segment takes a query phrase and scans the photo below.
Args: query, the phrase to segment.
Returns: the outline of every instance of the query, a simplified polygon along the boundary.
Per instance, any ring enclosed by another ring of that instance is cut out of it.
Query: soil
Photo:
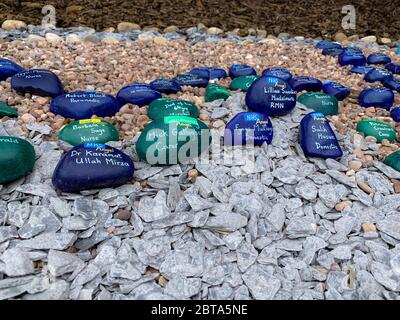
[[[287,32],[295,36],[318,37],[329,37],[342,30],[341,23],[343,18],[342,7],[349,4],[349,0],[326,0],[322,2],[318,0],[297,1],[267,0],[244,0],[240,1],[228,0],[223,1],[217,0],[102,0],[83,1],[79,0],[58,0],[30,1],[0,0],[0,22],[9,19],[18,19],[34,25],[40,24],[43,17],[40,9],[45,5],[53,5],[56,9],[57,27],[72,27],[83,25],[100,30],[110,27],[116,27],[119,22],[126,21],[137,23],[142,26],[152,26],[162,28],[172,25],[184,28],[194,26],[201,22],[207,26],[219,27],[225,30],[231,30],[235,28],[257,28],[267,30],[268,34],[277,34],[281,32]],[[357,14],[357,28],[345,33],[349,34],[387,36],[395,40],[400,39],[400,7],[396,1],[388,0],[359,0],[355,6]]]

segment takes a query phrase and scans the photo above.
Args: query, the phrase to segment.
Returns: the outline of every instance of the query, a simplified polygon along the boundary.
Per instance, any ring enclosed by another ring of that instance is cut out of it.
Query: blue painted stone
[[[387,80],[382,84],[385,86],[385,87],[398,92],[400,93],[400,80],[399,80],[392,78]]]
[[[364,81],[371,83],[378,82],[382,82],[382,83],[389,79],[393,78],[393,77],[392,73],[385,69],[381,68],[376,68],[372,70],[371,70],[367,73],[366,73],[364,77]]]
[[[285,81],[289,81],[292,79],[292,75],[290,71],[285,68],[277,67],[272,67],[264,70],[262,73],[263,76],[270,76],[279,78]]]
[[[75,92],[67,93],[59,96],[52,100],[50,107],[50,111],[55,114],[61,115],[65,118],[69,118],[78,120],[85,119],[89,119],[94,115],[101,117],[108,117],[113,116],[120,110],[121,106],[116,98],[108,94],[98,93],[94,91],[77,91]]]
[[[322,82],[318,79],[312,77],[308,77],[301,76],[292,78],[290,82],[289,82],[293,89],[297,91],[297,92],[306,91],[316,92],[321,91],[322,87]]]
[[[392,107],[394,100],[394,95],[392,90],[382,87],[377,88],[368,88],[363,90],[360,94],[358,99],[362,107],[374,107],[383,108],[388,110]]]
[[[339,43],[333,42],[327,40],[323,40],[319,42],[318,42],[316,46],[317,49],[333,49],[342,48],[342,47]]]
[[[334,96],[338,99],[337,100],[341,101],[348,97],[350,94],[350,89],[340,84],[340,83],[328,81],[323,84],[323,89],[324,93],[329,94]]]
[[[337,57],[338,56],[343,53],[344,49],[342,48],[327,48],[322,50],[322,55],[329,56]]]
[[[22,94],[28,93],[40,96],[46,96],[55,97],[63,93],[63,86],[60,80],[56,74],[48,70],[42,69],[33,69],[31,70],[23,71],[14,75],[11,80],[11,85],[14,90]]]
[[[120,102],[121,106],[129,103],[140,106],[144,106],[149,104],[153,101],[162,97],[158,91],[152,89],[150,85],[137,83],[139,84],[134,84],[128,85],[122,88],[118,93],[116,98]]]
[[[3,81],[9,78],[22,71],[25,69],[12,61],[4,58],[0,58],[0,81]]]
[[[205,87],[208,85],[209,79],[207,78],[202,77],[196,74],[188,73],[183,74],[179,75],[172,80],[176,81],[179,85],[184,86],[201,87]]]
[[[393,63],[389,63],[385,66],[387,70],[388,70],[394,74],[400,74],[400,64]]]
[[[374,67],[370,66],[362,65],[364,66],[355,66],[351,69],[350,69],[349,73],[361,74],[365,74],[374,69],[375,69]]]
[[[400,121],[400,107],[396,107],[392,109],[390,113],[391,116],[394,121],[399,123]]]
[[[391,58],[385,54],[384,54],[380,52],[370,54],[367,58],[367,63],[370,64],[387,64],[391,62]]]
[[[339,55],[339,62],[341,66],[352,65],[356,66],[363,65],[366,63],[366,58],[365,56],[360,49],[352,47],[348,47],[343,50],[342,54]]]
[[[52,182],[56,188],[64,192],[77,192],[85,190],[114,187],[120,186],[132,179],[134,171],[134,164],[128,155],[114,148],[103,144],[88,143],[79,145],[70,150],[59,162],[54,172]]]
[[[335,134],[328,121],[322,113],[316,112],[311,112],[303,118],[300,124],[300,144],[305,155],[310,157],[331,158],[340,158],[343,154]]]
[[[296,93],[288,82],[275,77],[267,77],[263,76],[253,82],[253,83],[247,91],[245,100],[247,105],[251,110],[269,115],[277,116],[289,113],[296,106]]]
[[[269,145],[272,141],[273,137],[273,131],[272,122],[266,114],[255,112],[242,112],[235,115],[226,125],[224,136],[224,145],[244,145],[248,144],[261,145],[265,142]]]
[[[255,69],[248,65],[244,64],[234,64],[230,67],[229,72],[229,76],[233,79],[240,76],[256,75],[257,74]]]
[[[199,75],[199,76],[210,79],[211,80],[225,78],[227,77],[227,74],[225,70],[221,68],[207,67],[199,67],[191,70],[190,73]]]
[[[151,88],[156,91],[167,94],[172,94],[182,91],[181,87],[176,81],[168,79],[163,78],[159,78],[151,82],[150,85]]]

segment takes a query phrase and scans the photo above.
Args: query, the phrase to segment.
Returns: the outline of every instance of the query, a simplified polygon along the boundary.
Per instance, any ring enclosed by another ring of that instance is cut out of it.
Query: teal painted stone
[[[211,142],[211,134],[207,125],[201,121],[191,117],[181,116],[169,116],[162,118],[156,119],[146,126],[136,143],[136,151],[140,159],[145,161],[153,165],[168,165],[180,163],[188,163],[190,159],[200,156],[202,152],[208,148]]]
[[[154,119],[154,120],[168,116],[188,116],[196,118],[199,116],[199,110],[195,104],[189,101],[178,99],[162,98],[157,99],[151,102],[148,108],[148,114],[149,118]]]
[[[75,121],[67,125],[60,131],[59,135],[59,139],[68,143],[74,146],[84,143],[97,143],[104,144],[110,141],[119,141],[119,134],[116,128],[111,124],[101,119],[87,119],[85,120],[81,120]]]
[[[231,93],[224,87],[222,85],[209,83],[206,88],[205,97],[205,101],[208,102],[221,99],[225,100],[231,96]]]
[[[356,129],[357,131],[362,133],[366,136],[372,136],[376,138],[378,143],[385,139],[389,140],[391,142],[395,141],[396,135],[396,133],[394,129],[389,125],[385,123],[372,119],[364,119],[357,124],[357,128]]]
[[[0,118],[3,117],[18,117],[18,114],[15,109],[14,109],[10,107],[6,104],[2,102],[0,102]]]
[[[33,146],[27,141],[23,139],[15,137],[5,136],[0,136],[0,184],[2,184],[14,181],[26,175],[31,172],[34,166],[35,162],[35,152]]]
[[[247,76],[241,76],[237,78],[234,79],[230,84],[230,89],[233,90],[238,90],[245,91],[245,93],[248,89],[253,83],[253,82],[259,78],[259,76],[255,75],[251,75]]]
[[[385,158],[384,163],[389,166],[398,171],[400,171],[400,151],[398,151],[391,154],[387,157]]]
[[[298,97],[298,102],[313,110],[321,113],[325,115],[338,115],[338,100],[334,96],[322,93],[304,93]]]

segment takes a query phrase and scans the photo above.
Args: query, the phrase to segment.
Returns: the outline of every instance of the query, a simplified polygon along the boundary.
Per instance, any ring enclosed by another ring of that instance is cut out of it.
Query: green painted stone
[[[111,124],[101,119],[87,119],[85,120],[81,120],[75,121],[67,125],[60,131],[59,135],[59,139],[69,143],[74,146],[84,143],[97,143],[104,144],[110,141],[119,141],[119,134],[116,128]]]
[[[0,102],[0,118],[3,117],[7,116],[10,117],[18,117],[18,113],[14,109],[10,107],[6,104],[2,102]]]
[[[199,110],[195,104],[189,101],[178,99],[163,98],[159,98],[151,102],[148,108],[148,114],[149,118],[154,119],[154,120],[168,116],[188,116],[196,118],[199,116]]]
[[[2,184],[14,181],[26,175],[31,172],[35,163],[35,152],[33,146],[27,141],[23,139],[15,137],[5,136],[0,136],[0,184]]]
[[[378,142],[380,142],[385,139],[389,140],[390,142],[394,141],[396,137],[396,133],[394,129],[389,125],[385,123],[376,120],[370,119],[364,119],[357,124],[357,128],[356,129],[357,131],[362,133],[366,136],[372,136],[376,138]]]
[[[384,163],[389,166],[398,171],[400,171],[400,151],[398,151],[391,154],[387,157],[385,158]]]
[[[211,142],[211,134],[207,125],[201,121],[192,117],[180,116],[169,116],[152,121],[147,125],[136,142],[136,151],[139,158],[153,165],[168,165],[180,163],[186,163],[191,159],[197,157],[208,148]]]
[[[205,100],[206,102],[210,102],[216,100],[222,99],[226,100],[227,98],[231,96],[231,93],[224,87],[220,85],[211,83],[206,88],[205,96]]]
[[[331,95],[323,93],[304,93],[298,97],[298,102],[306,106],[306,107],[321,113],[325,115],[325,116],[330,115],[338,115],[338,102],[337,98]]]
[[[230,84],[230,89],[233,90],[238,90],[247,91],[250,86],[251,86],[253,82],[259,78],[259,76],[254,75],[251,75],[247,76],[241,76],[234,79]]]

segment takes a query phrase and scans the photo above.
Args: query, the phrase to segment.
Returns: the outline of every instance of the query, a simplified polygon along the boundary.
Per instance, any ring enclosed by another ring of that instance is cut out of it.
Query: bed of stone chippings
[[[51,185],[52,172],[67,146],[57,141],[57,133],[66,120],[49,112],[49,99],[35,96],[19,96],[11,90],[9,80],[0,83],[0,99],[17,109],[20,115],[17,120],[4,118],[0,120],[0,135],[15,135],[30,139],[35,146],[38,159],[33,173],[21,180],[0,187],[0,299],[304,299],[400,299],[400,173],[382,164],[383,157],[399,148],[399,143],[377,143],[354,132],[356,121],[369,116],[395,125],[385,110],[360,108],[356,99],[359,91],[366,86],[360,75],[347,75],[348,69],[339,67],[335,58],[322,56],[313,46],[314,40],[293,39],[264,42],[197,39],[193,41],[150,36],[139,32],[138,40],[94,41],[79,36],[35,41],[15,39],[0,43],[1,54],[28,68],[39,67],[48,68],[59,75],[68,90],[94,89],[114,94],[124,85],[131,82],[147,82],[159,76],[171,77],[197,66],[208,65],[227,68],[234,62],[249,63],[260,72],[267,66],[286,66],[296,75],[308,75],[339,82],[350,87],[353,94],[340,106],[340,115],[331,117],[344,153],[340,161],[305,158],[298,143],[299,122],[308,111],[300,103],[290,115],[273,119],[274,137],[272,144],[241,152],[238,148],[232,160],[216,159],[208,163],[154,167],[138,161],[132,146],[140,131],[148,121],[145,108],[127,105],[116,116],[109,119],[121,132],[121,141],[109,144],[124,150],[135,159],[136,173],[131,183],[112,189],[86,191],[79,194],[58,194]],[[216,138],[230,117],[245,109],[244,94],[237,92],[225,102],[204,103],[204,90],[186,87],[183,92],[172,96],[194,101],[201,109],[200,118],[209,124]],[[365,54],[380,49],[389,54],[395,62],[399,60],[391,49],[364,42]],[[227,79],[217,82],[228,85]],[[255,163],[249,158],[253,151]]]

